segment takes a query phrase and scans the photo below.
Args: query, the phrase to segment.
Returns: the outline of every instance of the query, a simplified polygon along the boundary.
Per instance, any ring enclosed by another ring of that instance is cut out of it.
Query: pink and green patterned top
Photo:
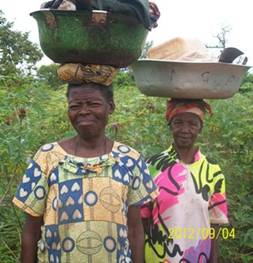
[[[17,206],[27,213],[33,216],[44,216],[41,239],[38,244],[38,263],[66,263],[70,262],[109,263],[124,262],[131,263],[131,251],[129,246],[127,230],[127,210],[130,205],[141,205],[155,195],[155,186],[150,176],[146,165],[138,152],[126,145],[114,141],[113,150],[108,154],[93,158],[82,158],[67,154],[58,143],[49,144],[42,146],[33,159],[27,169],[13,201]]]
[[[154,203],[148,203],[143,206],[142,211],[142,216],[148,223],[145,228],[145,259],[146,263],[152,262],[156,263],[160,262],[173,263],[207,263],[210,257],[211,245],[211,224],[224,224],[228,223],[227,212],[227,204],[225,194],[225,179],[218,165],[210,162],[200,151],[196,151],[193,164],[185,164],[179,160],[179,156],[172,145],[168,150],[152,157],[148,160],[149,168],[155,182],[158,186],[160,193]]]

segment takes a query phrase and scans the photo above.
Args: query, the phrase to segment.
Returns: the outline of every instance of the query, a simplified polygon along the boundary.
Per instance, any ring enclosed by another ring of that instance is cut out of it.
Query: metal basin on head
[[[247,66],[214,62],[182,62],[159,60],[144,59],[138,61],[132,65],[134,75],[137,86],[143,94],[150,96],[193,99],[224,99],[232,97],[239,89],[244,75],[250,67]]]
[[[71,63],[94,64],[100,64],[111,65],[117,67],[127,67],[139,58],[143,49],[148,32],[141,23],[135,18],[119,14],[114,14],[99,10],[87,11],[74,11],[52,10],[44,9],[30,13],[36,20],[38,24],[40,43],[43,52],[52,60],[56,63]]]

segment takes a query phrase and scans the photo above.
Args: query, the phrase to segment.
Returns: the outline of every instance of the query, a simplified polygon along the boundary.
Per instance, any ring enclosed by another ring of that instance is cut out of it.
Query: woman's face
[[[202,123],[198,116],[196,114],[190,113],[181,113],[177,115],[171,120],[170,127],[174,140],[174,142],[178,148],[189,148],[193,147],[198,135],[201,131],[202,127]]]
[[[91,87],[79,87],[70,89],[68,100],[68,114],[71,124],[81,137],[85,138],[89,138],[99,136],[102,132],[103,134],[108,121],[108,115],[112,113],[114,109],[114,105],[113,101],[108,102],[101,93],[100,91],[95,89]]]

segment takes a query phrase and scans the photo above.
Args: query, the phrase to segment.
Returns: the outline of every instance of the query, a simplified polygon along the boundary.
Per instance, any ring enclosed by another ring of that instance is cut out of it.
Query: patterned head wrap
[[[101,84],[106,86],[110,86],[111,85],[113,80],[117,73],[117,69],[111,66],[107,65],[99,65],[87,64],[89,65],[75,64],[70,63],[68,64],[61,65],[57,71],[58,75],[60,79],[69,83],[81,84],[82,83],[94,83]]]
[[[212,113],[211,106],[203,100],[201,99],[172,99],[169,101],[167,101],[166,119],[169,123],[175,115],[182,113],[188,112],[196,114],[199,118],[203,121],[205,113],[207,112],[211,115]]]

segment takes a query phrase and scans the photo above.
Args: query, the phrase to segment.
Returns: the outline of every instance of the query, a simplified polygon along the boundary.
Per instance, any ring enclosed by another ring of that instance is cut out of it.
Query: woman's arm
[[[143,263],[144,261],[144,234],[141,217],[140,214],[140,207],[134,206],[130,206],[128,210],[128,238],[130,243],[130,247],[132,251],[132,257],[133,263]]]
[[[21,246],[21,263],[36,263],[37,261],[37,243],[39,240],[41,236],[41,227],[43,223],[43,217],[34,217],[27,214],[27,217],[23,228]]]
[[[210,263],[218,263],[218,240],[216,236],[217,232],[218,234],[219,228],[220,226],[216,224],[211,224],[211,228],[215,229],[215,236],[216,237],[212,238],[211,243],[211,250],[210,259]]]

